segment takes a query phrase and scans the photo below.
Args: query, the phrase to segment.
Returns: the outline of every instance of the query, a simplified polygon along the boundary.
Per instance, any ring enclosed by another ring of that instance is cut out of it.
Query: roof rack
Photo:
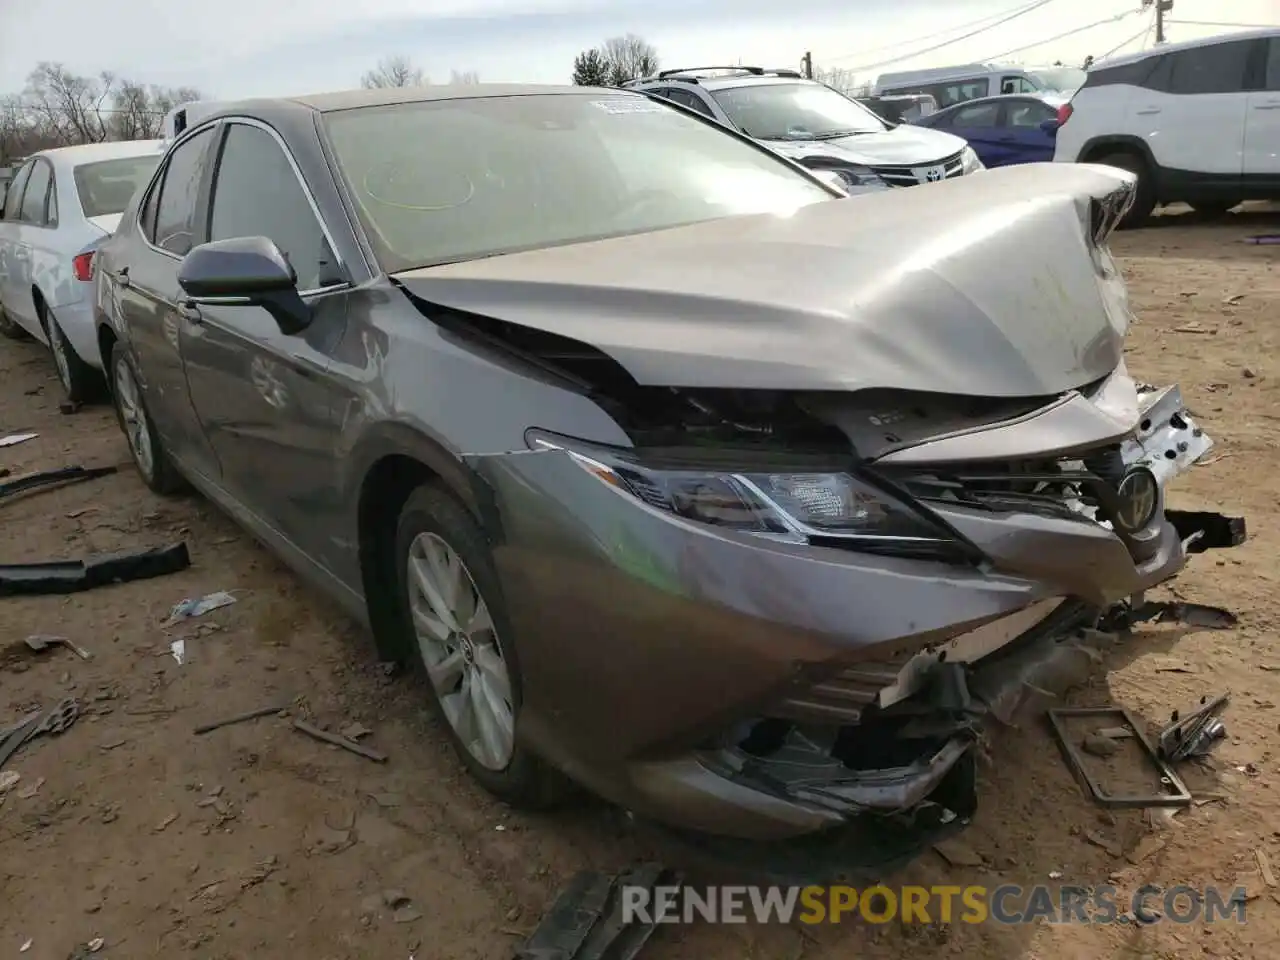
[[[656,79],[678,79],[696,83],[698,78],[679,75],[714,71],[727,71],[754,76],[772,76],[803,79],[803,75],[796,70],[784,69],[769,69],[757,66],[731,65],[712,65],[684,68],[669,69],[661,71],[656,75]]]

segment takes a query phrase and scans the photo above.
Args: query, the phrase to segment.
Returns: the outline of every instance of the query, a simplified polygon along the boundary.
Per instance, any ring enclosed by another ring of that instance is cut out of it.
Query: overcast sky
[[[33,4],[0,0],[0,92],[19,90],[27,73],[40,60],[60,61],[79,74],[109,69],[141,82],[194,86],[219,98],[293,94],[356,86],[361,74],[386,55],[406,55],[436,80],[445,81],[452,70],[476,70],[484,80],[565,82],[575,53],[612,35],[635,32],[656,45],[664,65],[740,62],[793,67],[807,48],[819,65],[853,69],[872,75],[881,71],[988,59],[1139,7],[1141,0],[1051,0],[1043,7],[967,40],[882,68],[879,62],[909,55],[968,31],[951,29],[1018,9],[1020,0],[815,0],[795,5],[775,0],[385,0],[41,0]],[[1087,55],[1100,56],[1141,31],[1151,15],[1133,13],[1123,19],[1010,55],[1027,63],[1080,62]],[[1170,19],[1280,25],[1280,0],[1176,0]],[[1173,41],[1222,32],[1220,27],[1174,24],[1167,29]],[[1139,50],[1142,41],[1135,38],[1124,50]]]

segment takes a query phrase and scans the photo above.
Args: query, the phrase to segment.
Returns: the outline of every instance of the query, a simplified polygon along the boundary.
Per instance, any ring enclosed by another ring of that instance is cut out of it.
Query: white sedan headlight
[[[962,172],[965,175],[980,171],[986,169],[973,148],[969,146],[965,146],[961,154]]]

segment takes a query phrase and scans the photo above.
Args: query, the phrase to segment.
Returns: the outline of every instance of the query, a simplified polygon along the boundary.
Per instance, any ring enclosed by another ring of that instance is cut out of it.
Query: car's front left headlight
[[[961,154],[962,174],[966,175],[986,169],[977,154],[972,147],[966,145]]]
[[[529,444],[533,449],[559,449],[569,454],[577,464],[601,480],[645,504],[690,521],[787,542],[839,545],[850,549],[903,554],[934,554],[954,552],[960,545],[950,531],[928,513],[847,472],[767,472],[657,467],[643,463],[620,451],[583,444],[540,431],[530,431]]]
[[[806,158],[800,163],[815,171],[827,171],[839,177],[843,182],[843,187],[846,192],[852,195],[889,189],[889,185],[872,169],[866,166],[821,158]]]

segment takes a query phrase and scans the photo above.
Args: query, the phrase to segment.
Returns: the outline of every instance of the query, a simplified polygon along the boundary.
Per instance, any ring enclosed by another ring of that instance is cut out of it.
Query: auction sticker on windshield
[[[660,105],[642,97],[635,98],[623,98],[593,101],[593,105],[611,114],[620,114],[654,112],[661,112],[664,108]]]

